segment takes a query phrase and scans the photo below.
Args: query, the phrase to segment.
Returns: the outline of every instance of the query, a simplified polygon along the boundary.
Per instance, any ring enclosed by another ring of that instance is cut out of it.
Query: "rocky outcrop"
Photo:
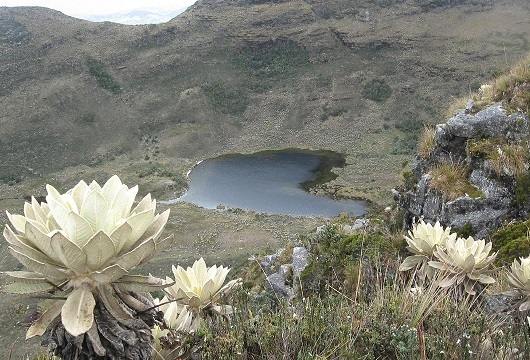
[[[497,103],[475,113],[473,109],[476,104],[470,101],[465,110],[460,110],[445,124],[437,125],[434,134],[434,144],[426,158],[418,156],[414,159],[408,181],[402,188],[393,190],[394,198],[398,205],[406,211],[408,220],[421,217],[430,222],[440,221],[444,226],[450,226],[461,230],[465,228],[466,232],[480,238],[487,238],[491,232],[497,229],[504,223],[513,219],[522,219],[528,216],[529,208],[527,201],[522,201],[515,193],[521,190],[520,179],[528,175],[528,142],[530,131],[528,117],[520,113],[508,114],[501,104]],[[451,200],[443,191],[433,189],[433,177],[432,170],[435,166],[444,162],[458,166],[465,170],[468,184],[477,191],[472,195],[465,193]]]
[[[308,263],[309,252],[304,246],[298,246],[293,248],[292,249],[292,253],[291,262],[286,264],[281,264],[280,258],[282,254],[287,249],[279,249],[275,254],[265,256],[261,262],[261,266],[266,275],[266,289],[272,290],[276,297],[280,297],[289,300],[294,297],[298,290],[298,281],[296,281]]]

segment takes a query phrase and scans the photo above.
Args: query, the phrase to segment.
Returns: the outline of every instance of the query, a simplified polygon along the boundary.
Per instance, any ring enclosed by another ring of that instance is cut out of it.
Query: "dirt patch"
[[[280,246],[280,241],[269,233],[263,230],[254,230],[250,229],[248,230],[243,230],[235,232],[230,232],[222,233],[218,236],[219,248],[220,251],[231,251],[235,248],[242,250],[246,249],[252,251],[264,250],[268,248],[274,248]]]

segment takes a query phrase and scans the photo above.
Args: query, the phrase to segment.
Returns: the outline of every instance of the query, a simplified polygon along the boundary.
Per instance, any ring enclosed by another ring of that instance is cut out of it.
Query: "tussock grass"
[[[469,168],[466,166],[458,163],[446,161],[435,165],[430,169],[429,173],[431,174],[432,178],[429,183],[430,187],[440,192],[450,201],[462,196],[468,195],[475,198],[483,195],[481,191],[469,183],[468,178],[469,172]]]
[[[519,63],[509,72],[493,80],[491,85],[491,89],[483,93],[484,98],[488,96],[494,101],[502,101],[507,108],[513,111],[518,111],[528,113],[530,109],[530,55]]]
[[[454,101],[446,113],[446,117],[452,117],[454,113],[457,109],[465,108],[468,99],[473,99],[475,102],[472,110],[476,112],[481,110],[495,102],[502,102],[503,106],[510,112],[518,111],[527,114],[530,112],[530,54],[525,59],[518,63],[510,70],[492,79],[489,83],[482,85],[478,91],[467,96]]]
[[[418,143],[417,154],[424,159],[428,158],[431,152],[434,148],[436,143],[434,138],[435,132],[435,128],[431,126],[424,125],[423,132],[420,139]]]
[[[498,174],[506,173],[517,177],[527,172],[528,168],[528,161],[529,155],[527,146],[515,144],[509,144],[502,148],[499,147],[497,153],[493,154],[491,158],[493,170]]]
[[[445,118],[450,118],[454,116],[456,111],[465,108],[469,99],[473,98],[473,94],[469,94],[469,95],[454,99],[449,106],[446,112],[445,113]]]
[[[483,156],[490,161],[492,169],[498,176],[507,175],[517,177],[527,173],[528,169],[528,163],[530,156],[527,143],[515,144],[511,144],[502,138],[488,138],[484,139],[469,139],[467,151],[470,156]]]

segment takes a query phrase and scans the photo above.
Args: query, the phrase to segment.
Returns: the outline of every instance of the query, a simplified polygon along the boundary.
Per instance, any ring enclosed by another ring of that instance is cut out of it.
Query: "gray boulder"
[[[475,114],[471,114],[467,111],[459,111],[452,118],[447,121],[446,128],[447,132],[456,137],[467,138],[504,137],[511,141],[520,141],[522,137],[528,134],[528,120],[522,113],[515,113],[508,116],[501,103],[496,103]]]
[[[298,278],[307,265],[308,263],[309,252],[305,247],[299,246],[293,248],[293,251],[291,263],[285,264],[279,264],[278,261],[279,256],[285,249],[280,249],[273,255],[265,256],[261,263],[267,275],[265,287],[268,290],[273,292],[276,297],[281,297],[290,300],[295,296],[299,288],[299,283]],[[277,272],[273,270],[277,268]]]
[[[286,278],[282,274],[278,273],[274,273],[266,277],[266,288],[272,290],[277,297],[282,297],[286,299],[291,299],[293,292],[292,287],[288,286],[286,282]]]
[[[309,251],[304,247],[294,247],[293,251],[292,262],[292,275],[294,279],[298,278],[304,269],[305,269],[308,264]]]

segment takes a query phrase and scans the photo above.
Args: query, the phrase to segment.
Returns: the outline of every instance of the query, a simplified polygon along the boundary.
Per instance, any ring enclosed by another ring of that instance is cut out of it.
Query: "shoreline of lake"
[[[185,201],[209,209],[225,208],[240,209],[270,214],[282,214],[296,216],[322,216],[330,218],[346,212],[353,216],[361,216],[368,212],[369,203],[364,199],[337,199],[333,197],[317,195],[311,192],[314,187],[328,182],[338,177],[331,169],[346,166],[345,155],[328,150],[316,150],[290,148],[281,150],[267,150],[249,154],[227,154],[199,161],[187,174],[190,185],[186,192],[178,198],[160,202],[166,204]]]

